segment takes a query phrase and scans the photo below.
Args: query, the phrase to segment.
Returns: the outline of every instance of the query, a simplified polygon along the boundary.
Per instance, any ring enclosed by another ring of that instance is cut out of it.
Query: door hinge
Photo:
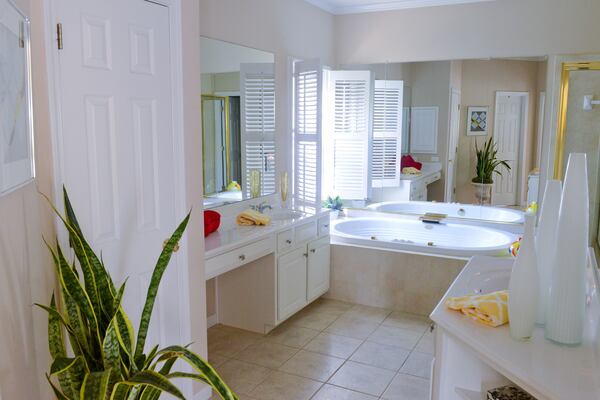
[[[58,23],[56,32],[57,34],[57,46],[58,50],[62,50],[63,48],[63,38],[62,23]]]

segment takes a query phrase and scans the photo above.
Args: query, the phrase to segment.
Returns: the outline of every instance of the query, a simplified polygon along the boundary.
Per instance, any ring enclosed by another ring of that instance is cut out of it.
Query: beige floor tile
[[[344,362],[344,359],[332,357],[317,353],[301,350],[283,365],[279,370],[288,373],[323,382],[326,382],[337,370]]]
[[[396,374],[392,371],[349,361],[342,366],[330,380],[329,383],[352,390],[376,396],[381,396]]]
[[[322,387],[312,399],[313,400],[375,400],[378,398],[373,396],[353,391],[339,387],[327,384]]]
[[[238,395],[239,400],[259,400],[255,398],[245,394],[240,394],[236,393],[237,397]],[[214,393],[210,400],[222,400],[222,397],[219,395],[215,393]]]
[[[416,347],[415,346],[415,350],[421,352],[421,353],[434,354],[434,339],[433,335],[427,334],[425,334],[419,341]]]
[[[319,330],[310,329],[293,325],[290,323],[286,323],[274,329],[274,330],[266,336],[266,340],[292,347],[301,348],[305,346],[309,341],[319,334]]]
[[[430,383],[429,380],[404,374],[398,374],[393,380],[383,395],[381,399],[390,400],[429,400]]]
[[[318,335],[305,346],[304,349],[310,351],[346,359],[351,356],[354,351],[359,347],[362,341],[357,339],[333,334],[325,332]]]
[[[430,379],[431,373],[431,363],[433,359],[433,355],[413,351],[408,358],[406,362],[403,366],[400,371],[402,373],[420,377]]]
[[[392,346],[400,347],[411,351],[416,345],[422,335],[419,334],[413,331],[382,325],[375,330],[368,338],[369,341]]]
[[[355,305],[342,316],[354,319],[359,319],[380,324],[391,314],[391,310],[381,308],[362,305]]]
[[[262,383],[255,388],[250,394],[253,397],[262,400],[309,400],[317,391],[322,385],[322,383],[297,376],[277,371],[272,374]]]
[[[426,317],[413,314],[406,313],[400,312],[393,312],[387,317],[382,325],[395,327],[414,331],[421,334],[425,332],[430,326],[432,322]]]
[[[352,356],[350,360],[373,366],[392,370],[396,372],[400,369],[410,354],[410,351],[398,347],[385,345],[366,341],[360,347]]]
[[[272,371],[270,369],[246,362],[237,360],[229,360],[217,369],[217,371],[221,377],[236,394],[248,394],[259,384],[263,382]]]
[[[328,327],[332,323],[339,317],[339,313],[335,313],[324,311],[319,311],[315,309],[310,308],[297,314],[297,315],[290,319],[290,323],[293,325],[302,327],[321,331]]]
[[[213,368],[217,368],[227,361],[229,360],[229,358],[216,354],[210,354],[209,352],[208,359],[209,362]]]
[[[236,359],[273,369],[279,368],[282,365],[294,355],[298,350],[298,349],[267,341],[261,341],[250,346],[235,356]]]
[[[379,325],[378,323],[355,318],[347,317],[344,315],[339,318],[329,326],[325,331],[336,334],[355,338],[364,340],[372,333],[376,330]]]
[[[248,347],[248,346],[261,340],[262,336],[258,334],[234,328],[221,326],[211,328],[208,340],[208,354],[217,355],[230,358],[231,357]]]
[[[340,315],[352,308],[355,305],[350,303],[331,299],[321,298],[316,300],[307,308],[310,309],[321,312],[327,312],[336,314]]]

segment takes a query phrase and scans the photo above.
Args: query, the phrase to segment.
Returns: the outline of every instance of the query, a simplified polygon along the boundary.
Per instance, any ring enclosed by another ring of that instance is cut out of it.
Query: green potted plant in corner
[[[237,396],[232,392],[209,364],[184,346],[175,345],[160,349],[157,345],[145,353],[147,333],[159,285],[173,253],[186,228],[190,215],[186,217],[166,243],[159,257],[150,282],[136,338],[134,329],[121,304],[127,284],[116,287],[101,258],[95,254],[82,233],[66,191],[64,191],[65,215],[61,214],[53,207],[67,230],[76,261],[68,262],[59,244],[54,247],[48,246],[53,258],[59,285],[59,297],[53,295],[49,306],[36,304],[48,313],[48,336],[49,348],[53,361],[46,377],[57,399],[64,400],[96,399],[101,400],[157,400],[164,392],[181,399],[186,399],[172,380],[181,378],[201,381],[210,386],[225,400],[238,400]],[[192,367],[195,372],[176,371],[178,359],[184,361]]]
[[[339,215],[339,213],[343,211],[343,202],[339,195],[334,198],[328,196],[323,202],[323,207],[331,210],[330,217],[332,219],[337,219]]]
[[[493,184],[493,174],[503,175],[499,168],[504,167],[509,171],[512,169],[506,160],[498,160],[497,155],[498,151],[497,146],[493,141],[491,136],[484,144],[482,148],[478,148],[477,141],[475,141],[475,149],[477,158],[476,171],[476,175],[472,180],[472,185],[474,186],[476,199],[479,204],[490,204]]]

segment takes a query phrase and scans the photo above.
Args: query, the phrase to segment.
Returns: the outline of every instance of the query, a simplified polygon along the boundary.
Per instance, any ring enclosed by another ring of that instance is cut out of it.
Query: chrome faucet
[[[252,209],[261,213],[262,213],[267,209],[272,210],[272,206],[270,205],[266,202],[259,203],[261,204],[251,206],[251,210]]]

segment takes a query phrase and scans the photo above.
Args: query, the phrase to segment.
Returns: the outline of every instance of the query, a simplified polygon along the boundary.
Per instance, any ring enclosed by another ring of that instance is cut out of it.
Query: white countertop
[[[269,235],[277,233],[291,228],[295,226],[310,222],[330,213],[329,209],[325,209],[317,212],[305,213],[302,217],[293,219],[285,220],[272,221],[270,225],[264,226],[256,226],[244,227],[226,223],[222,223],[222,228],[205,238],[205,260],[221,254],[259,240]]]
[[[559,346],[544,339],[543,328],[536,328],[533,338],[527,342],[514,341],[510,336],[508,325],[497,328],[491,328],[481,325],[457,312],[449,310],[443,305],[447,297],[474,294],[473,277],[495,270],[503,270],[508,274],[514,261],[485,257],[474,257],[460,274],[430,317],[440,327],[472,349],[486,363],[506,377],[539,399],[566,400],[587,400],[600,399],[600,343],[598,339],[600,328],[600,308],[597,293],[590,297],[590,303],[587,310],[588,318],[586,322],[584,343],[577,347]]]
[[[428,177],[442,171],[441,170],[441,163],[423,163],[421,173],[420,175],[401,174],[401,180],[410,181],[414,181]]]

